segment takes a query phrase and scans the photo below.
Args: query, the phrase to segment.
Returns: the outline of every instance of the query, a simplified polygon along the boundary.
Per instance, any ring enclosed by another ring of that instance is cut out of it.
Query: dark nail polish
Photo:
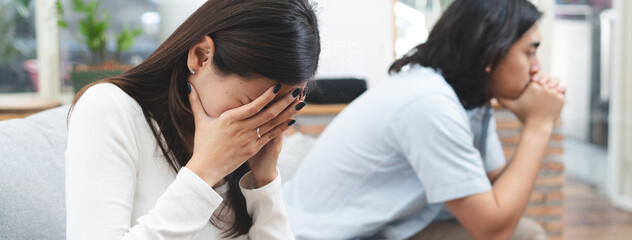
[[[281,86],[282,85],[278,84],[274,87],[273,92],[275,94],[276,94],[280,91],[281,87]]]
[[[299,102],[301,103],[297,104],[295,108],[296,110],[297,111],[301,110],[306,104],[303,102]]]
[[[187,88],[188,92],[186,93],[190,94],[192,90],[191,87],[190,83],[187,82]]]
[[[294,119],[292,120],[289,122],[288,121],[288,126],[292,126],[296,121]]]
[[[298,88],[296,89],[292,92],[292,96],[295,98],[300,94],[301,90],[302,89]]]

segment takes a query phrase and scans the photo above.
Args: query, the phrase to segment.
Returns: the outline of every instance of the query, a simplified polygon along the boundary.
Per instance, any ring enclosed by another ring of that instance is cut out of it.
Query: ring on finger
[[[260,139],[262,137],[260,133],[260,128],[258,128],[260,127],[256,128],[256,131],[258,139]]]

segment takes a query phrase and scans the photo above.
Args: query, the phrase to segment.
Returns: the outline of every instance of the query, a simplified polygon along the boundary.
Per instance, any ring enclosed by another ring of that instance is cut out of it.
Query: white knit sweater
[[[88,89],[77,103],[70,117],[66,155],[66,195],[67,217],[67,240],[102,239],[223,239],[222,231],[208,222],[213,214],[227,216],[232,220],[232,215],[226,215],[226,211],[219,211],[223,205],[222,201],[228,189],[226,184],[216,189],[212,188],[193,172],[184,167],[176,174],[162,154],[137,102],[114,84],[98,84]],[[272,182],[260,188],[254,189],[252,176],[249,172],[239,182],[247,203],[247,210],[253,220],[253,225],[248,235],[242,235],[237,239],[293,239],[282,200],[280,175]]]

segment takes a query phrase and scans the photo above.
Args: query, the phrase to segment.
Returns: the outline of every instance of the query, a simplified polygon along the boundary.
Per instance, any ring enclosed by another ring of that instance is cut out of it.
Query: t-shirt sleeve
[[[496,122],[494,118],[491,118],[489,124],[486,142],[486,154],[484,160],[485,172],[491,172],[497,169],[507,162],[505,158],[501,142],[500,142],[496,127]]]
[[[475,148],[467,114],[455,97],[439,93],[424,95],[413,100],[397,112],[389,127],[400,151],[409,162],[420,180],[426,192],[428,203],[438,203],[473,195],[491,190],[491,185],[487,177],[479,151]]]

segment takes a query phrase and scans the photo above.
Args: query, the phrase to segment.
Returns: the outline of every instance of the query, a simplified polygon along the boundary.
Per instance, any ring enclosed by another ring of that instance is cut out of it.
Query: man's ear
[[[214,51],[215,53],[215,48],[213,39],[209,36],[205,36],[196,43],[196,44],[191,47],[188,52],[187,65],[192,74],[196,72],[205,67],[211,66],[211,61],[213,57]]]

